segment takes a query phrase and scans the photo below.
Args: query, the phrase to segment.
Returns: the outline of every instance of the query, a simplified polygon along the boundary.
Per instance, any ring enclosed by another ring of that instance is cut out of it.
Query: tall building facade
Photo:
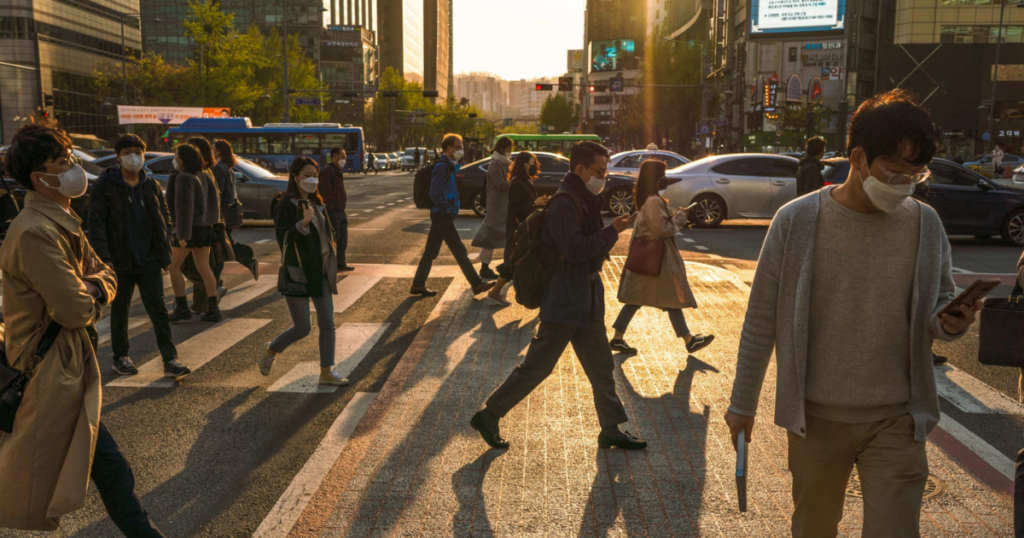
[[[454,98],[458,100],[467,99],[469,103],[483,113],[498,118],[508,117],[509,101],[507,83],[500,78],[487,74],[463,74],[455,77]]]
[[[452,0],[423,0],[424,18],[424,89],[430,91],[437,91],[439,100],[447,100],[450,90],[450,77],[452,66],[452,55],[451,22]]]
[[[585,19],[585,53],[588,60],[585,81],[599,90],[584,96],[582,120],[586,130],[613,141],[617,140],[616,117],[622,101],[619,96],[636,94],[639,90],[637,83],[640,77],[642,60],[647,38],[648,2],[643,0],[587,0]],[[610,92],[611,79],[621,79],[624,83],[622,92]]]
[[[50,112],[70,133],[96,135],[103,139],[111,139],[118,130],[112,119],[116,116],[114,108],[102,106],[106,102],[116,103],[122,95],[97,96],[93,85],[95,70],[105,67],[117,67],[125,51],[130,55],[140,54],[141,46],[139,22],[126,14],[140,11],[138,0],[91,0],[87,2],[71,2],[55,0],[0,2],[0,62],[13,65],[0,65],[0,130],[4,144],[8,144],[17,128],[35,113]],[[124,48],[121,43],[122,25],[124,33]],[[51,108],[45,106],[50,98],[53,103]]]
[[[389,67],[393,68],[407,80],[423,83],[425,79],[424,28],[424,0],[378,0],[378,44],[380,52],[380,67],[381,71]]]
[[[336,26],[358,26],[375,33],[378,31],[377,20],[378,0],[325,0],[325,5],[331,11],[330,24]]]
[[[364,96],[371,95],[376,90],[378,78],[377,67],[377,51],[374,33],[363,27],[332,25],[325,30],[320,40],[321,78],[334,91],[330,105],[332,120],[344,124],[363,125],[365,119]]]

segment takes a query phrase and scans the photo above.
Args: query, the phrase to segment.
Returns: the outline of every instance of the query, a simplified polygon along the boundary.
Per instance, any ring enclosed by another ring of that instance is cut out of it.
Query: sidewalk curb
[[[983,446],[967,446],[971,439],[966,439],[964,434],[971,437],[977,437],[943,413],[941,424],[935,427],[929,435],[929,440],[942,450],[962,468],[976,477],[994,491],[1009,498],[1013,496],[1013,481],[1006,475],[1005,471],[996,467],[991,460],[1005,459],[1005,462],[996,461],[1002,468],[1009,464],[1012,470],[1013,463],[979,438],[975,441]]]

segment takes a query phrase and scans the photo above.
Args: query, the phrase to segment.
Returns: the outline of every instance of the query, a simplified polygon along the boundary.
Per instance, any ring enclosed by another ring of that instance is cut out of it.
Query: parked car
[[[464,165],[456,175],[456,180],[463,209],[472,209],[475,214],[482,217],[487,213],[483,203],[483,189],[487,168],[491,160],[489,156],[483,159]],[[605,209],[616,215],[622,215],[634,210],[633,192],[635,179],[621,174],[609,174],[602,196],[605,200]],[[557,190],[563,177],[569,172],[569,159],[558,154],[543,152],[532,152],[539,160],[540,176],[534,184],[539,195],[554,194]],[[512,153],[513,162],[518,153]]]
[[[610,174],[616,174],[627,175],[635,178],[638,177],[640,167],[643,162],[650,159],[656,159],[664,161],[669,169],[676,168],[692,161],[676,153],[670,151],[656,150],[637,150],[619,153],[611,156],[608,169]]]
[[[376,160],[376,166],[379,170],[386,171],[390,169],[391,163],[390,159],[386,153],[374,153]]]
[[[400,158],[398,153],[393,152],[387,154],[389,159],[390,165],[390,170],[395,170],[400,168]]]
[[[412,147],[405,149],[401,156],[401,162],[400,166],[403,171],[408,171],[416,169],[415,160],[416,147]],[[420,167],[433,161],[427,159],[427,150],[424,146],[419,148],[420,160]]]
[[[287,177],[277,175],[247,159],[236,156],[238,163],[235,167],[236,193],[243,206],[243,214],[245,218],[263,220],[272,218],[287,186],[288,181]],[[173,154],[164,152],[146,152],[144,167],[149,175],[160,183],[165,189],[169,178],[173,170]],[[100,159],[95,163],[104,167],[116,164],[116,157],[109,156]]]
[[[964,162],[964,166],[985,176],[991,178],[995,177],[991,154],[979,154],[972,157]],[[1020,156],[1009,154],[1005,154],[1002,162],[1003,172],[998,178],[1008,179],[1012,178],[1014,169],[1024,164],[1024,160]]]
[[[89,151],[98,158],[113,155],[116,151],[112,148],[103,148],[99,149],[95,149]]]
[[[1023,165],[1013,170],[1012,184],[1008,186],[1020,187],[1024,187],[1024,165]]]
[[[987,239],[999,234],[1005,243],[1017,247],[1024,247],[1024,189],[999,184],[966,167],[945,159],[934,159],[928,166],[932,177],[914,194],[934,208],[939,215],[948,235],[972,235],[980,239]],[[829,161],[823,174],[827,183],[843,183],[848,175],[849,163],[847,159],[834,159]]]
[[[78,146],[72,146],[72,154],[80,159],[84,162],[95,162],[99,157],[99,155]],[[8,146],[2,146],[0,149],[0,157],[6,156]]]
[[[691,219],[698,227],[718,227],[725,219],[746,218],[771,219],[781,207],[796,197],[796,175],[799,161],[793,157],[771,154],[727,154],[707,157],[668,171],[666,178],[669,185],[661,192],[669,201],[669,207],[686,207],[696,202],[697,206],[691,213]]]
[[[71,199],[71,207],[75,212],[83,221],[83,228],[88,228],[87,215],[89,202],[89,198],[95,182],[99,175],[103,171],[103,167],[97,165],[83,160],[80,164],[86,172],[88,183],[86,194],[80,197]],[[24,207],[24,198],[27,190],[4,170],[0,175],[0,180],[6,185],[7,189],[0,185],[0,195],[6,194],[8,189],[12,192],[19,208]]]

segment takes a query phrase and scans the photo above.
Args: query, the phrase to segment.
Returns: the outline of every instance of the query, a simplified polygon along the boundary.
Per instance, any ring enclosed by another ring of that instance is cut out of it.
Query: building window
[[[787,102],[802,102],[802,82],[800,78],[797,74],[793,74],[789,79],[787,86]]]
[[[798,49],[795,47],[790,47],[788,50],[788,61],[791,62],[796,62],[798,58]]]
[[[999,40],[1000,31],[997,25],[963,25],[957,26],[945,25],[940,28],[940,43],[977,44],[995,43]],[[1001,33],[1002,43],[1024,43],[1024,26],[1016,26],[1003,26]]]

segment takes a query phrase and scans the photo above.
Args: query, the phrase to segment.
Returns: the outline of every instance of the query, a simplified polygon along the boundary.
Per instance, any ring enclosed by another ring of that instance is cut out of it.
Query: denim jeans
[[[138,286],[142,303],[153,325],[153,330],[163,361],[167,362],[177,358],[177,352],[173,342],[168,313],[164,304],[163,281],[161,270],[157,269],[140,273],[126,272],[116,274],[118,283],[116,295],[111,307],[110,328],[112,352],[115,357],[127,356],[129,352],[129,340],[128,336],[129,312],[135,287]]]
[[[328,214],[336,235],[337,267],[340,269],[347,265],[346,253],[348,241],[348,220],[345,211],[330,211]]]
[[[453,216],[446,212],[431,212],[431,225],[423,255],[419,263],[413,282],[413,286],[424,286],[431,270],[433,260],[438,256],[442,242],[446,244],[458,263],[464,275],[473,287],[483,282],[468,257],[467,250],[461,239],[455,226]]]
[[[333,367],[335,360],[335,344],[336,338],[334,316],[334,305],[333,296],[326,278],[323,279],[323,292],[321,297],[296,297],[286,296],[286,301],[292,320],[293,326],[282,333],[270,344],[270,349],[276,353],[280,353],[284,351],[291,345],[309,335],[311,331],[310,318],[310,302],[312,302],[316,312],[319,331],[319,341],[320,367]]]
[[[165,538],[164,534],[159,531],[140,502],[134,491],[135,481],[132,469],[104,424],[100,421],[90,476],[99,493],[111,519],[124,535],[130,538]]]
[[[632,319],[641,306],[625,304],[613,325],[613,328],[620,332],[625,333]],[[690,333],[681,309],[676,308],[674,309],[663,309],[668,313],[670,321],[677,336],[681,338]]]

